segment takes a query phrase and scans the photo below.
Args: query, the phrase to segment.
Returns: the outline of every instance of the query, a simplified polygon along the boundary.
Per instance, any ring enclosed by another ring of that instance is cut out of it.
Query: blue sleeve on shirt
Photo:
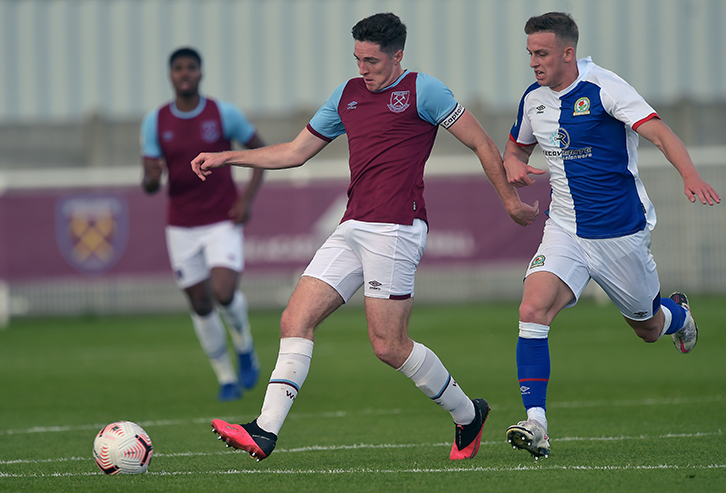
[[[324,136],[332,140],[345,133],[345,129],[338,113],[338,108],[342,94],[347,82],[341,84],[336,88],[328,99],[312,118],[309,123],[314,130]]]
[[[536,140],[532,134],[527,136],[527,141],[523,142],[520,137],[520,133],[525,115],[524,107],[525,105],[525,100],[528,94],[541,87],[537,82],[533,82],[526,90],[521,99],[518,107],[517,116],[513,125],[510,130],[510,135],[514,138],[517,143],[528,145],[532,145],[528,140],[532,139],[536,144]],[[527,128],[531,128],[528,123]]]
[[[417,104],[417,110],[420,117],[424,120],[434,125],[438,125],[443,120],[450,114],[457,104],[452,92],[446,85],[434,77],[423,73],[418,73],[416,82]]]
[[[244,145],[248,143],[253,138],[256,133],[256,128],[242,113],[239,109],[230,103],[224,101],[216,100],[219,110],[222,123],[224,137],[228,139],[233,139]]]
[[[146,114],[142,121],[141,128],[141,148],[142,156],[152,158],[162,158],[162,152],[158,138],[158,109]]]

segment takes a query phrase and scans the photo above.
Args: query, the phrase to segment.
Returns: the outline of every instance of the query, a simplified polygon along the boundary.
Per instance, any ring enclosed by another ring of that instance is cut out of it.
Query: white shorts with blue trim
[[[549,218],[545,225],[542,241],[526,272],[525,277],[535,272],[545,271],[555,274],[571,289],[575,297],[566,307],[574,306],[591,278],[598,283],[624,316],[629,319],[640,321],[650,319],[660,306],[660,284],[655,262],[650,249],[651,237],[648,229],[624,237],[600,239],[583,239],[566,231]]]

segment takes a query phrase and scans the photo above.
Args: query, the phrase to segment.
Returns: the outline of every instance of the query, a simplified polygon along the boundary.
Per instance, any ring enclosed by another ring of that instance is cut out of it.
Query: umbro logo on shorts
[[[374,290],[380,290],[380,286],[383,284],[375,280],[373,280],[368,282],[369,286],[369,289]]]

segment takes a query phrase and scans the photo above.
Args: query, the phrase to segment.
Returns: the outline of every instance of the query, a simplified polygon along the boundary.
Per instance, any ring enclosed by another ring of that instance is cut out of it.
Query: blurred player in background
[[[430,399],[451,413],[457,433],[449,456],[452,460],[470,458],[477,453],[489,407],[484,399],[471,400],[456,383],[434,352],[409,338],[407,327],[413,304],[415,271],[425,248],[428,227],[422,175],[439,127],[444,127],[475,153],[513,220],[522,226],[531,223],[538,214],[537,204],[531,206],[521,202],[515,188],[508,184],[499,151],[474,117],[459,104],[445,85],[429,75],[404,70],[401,65],[407,28],[395,14],[387,13],[364,18],[353,28],[354,56],[361,76],[340,84],[294,141],[255,150],[202,154],[192,161],[192,167],[202,180],[213,177],[212,169],[232,165],[271,169],[301,166],[339,135],[348,134],[350,177],[347,209],[337,229],[317,252],[296,286],[281,320],[281,340],[277,363],[269,382],[260,416],[249,424],[237,425],[214,419],[212,426],[229,445],[243,449],[261,461],[271,454],[284,421],[309,371],[315,327],[363,286],[369,338],[377,358],[409,377]]]
[[[720,202],[720,196],[698,174],[683,143],[633,88],[615,74],[594,64],[589,57],[577,60],[578,26],[568,13],[548,13],[528,19],[526,24],[527,48],[536,80],[524,93],[504,154],[504,162],[509,183],[521,188],[535,182],[529,174],[545,173],[527,164],[536,144],[541,146],[549,168],[552,198],[541,244],[527,270],[519,313],[519,337],[516,351],[520,389],[528,418],[507,429],[507,438],[514,448],[526,449],[536,458],[548,455],[550,450],[545,413],[546,391],[550,373],[548,334],[552,321],[562,309],[575,305],[590,279],[598,283],[613,301],[636,334],[646,342],[653,342],[668,333],[680,353],[688,353],[696,344],[698,332],[685,294],[676,292],[668,298],[661,298],[658,274],[650,248],[650,233],[656,222],[655,212],[638,175],[637,162],[638,134],[657,146],[682,177],[686,196],[691,201],[712,205]]]
[[[240,399],[244,390],[254,387],[260,373],[249,325],[246,296],[237,288],[244,265],[243,248],[243,226],[250,218],[251,206],[263,178],[263,170],[254,170],[245,191],[239,194],[229,169],[222,170],[204,185],[189,169],[189,163],[200,151],[230,151],[233,139],[249,148],[265,146],[254,127],[239,110],[229,103],[208,98],[200,94],[199,87],[202,76],[200,55],[192,48],[180,48],[172,53],[169,60],[170,77],[175,93],[173,101],[147,114],[142,122],[141,137],[144,172],[142,186],[149,195],[160,190],[163,171],[168,172],[167,248],[177,284],[186,294],[190,304],[193,326],[219,381],[218,400],[225,401]],[[220,317],[219,310],[226,320],[237,357],[237,373],[228,352],[226,329]]]

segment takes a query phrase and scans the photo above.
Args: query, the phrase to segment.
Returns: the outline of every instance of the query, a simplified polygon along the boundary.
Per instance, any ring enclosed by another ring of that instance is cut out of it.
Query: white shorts
[[[525,277],[535,272],[545,271],[555,274],[571,289],[575,297],[566,307],[574,306],[591,278],[599,284],[626,318],[638,321],[650,319],[660,306],[660,285],[655,262],[650,249],[651,241],[650,231],[646,229],[624,237],[601,239],[583,239],[569,233],[549,219],[546,223],[542,240],[538,250],[528,267]]]
[[[242,225],[235,224],[231,221],[223,221],[217,223],[195,227],[166,226],[167,247],[171,264],[177,284],[182,289],[192,286],[209,278],[211,267],[224,267],[241,273],[244,266]]]
[[[364,295],[368,297],[387,299],[407,299],[414,296],[414,279],[416,270],[426,246],[427,224],[423,221],[417,218],[412,226],[386,223],[374,223],[351,220],[346,221],[338,226],[334,232],[319,249],[303,274],[324,281],[338,291],[346,303],[361,286],[365,285]]]

